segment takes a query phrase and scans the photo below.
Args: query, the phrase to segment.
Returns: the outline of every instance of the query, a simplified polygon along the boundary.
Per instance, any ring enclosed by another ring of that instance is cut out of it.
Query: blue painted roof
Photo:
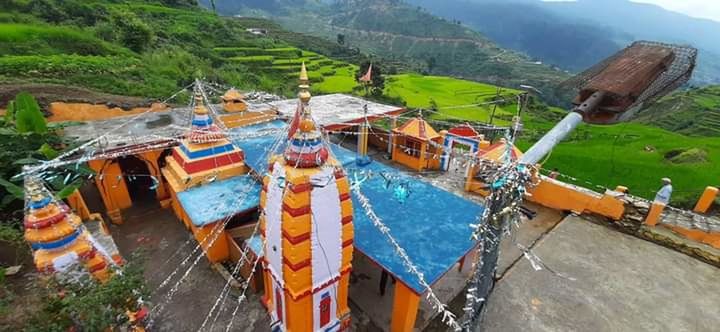
[[[390,230],[390,233],[405,250],[410,259],[423,274],[427,283],[432,284],[440,279],[458,260],[476,245],[471,239],[472,230],[469,225],[475,222],[477,216],[484,210],[481,205],[432,185],[397,169],[375,161],[365,166],[360,166],[355,163],[355,152],[334,145],[333,151],[338,159],[348,161],[344,166],[347,173],[351,180],[357,179],[362,180],[370,171],[373,175],[361,184],[360,189],[370,202],[375,213]],[[360,251],[421,295],[425,291],[416,276],[408,272],[402,261],[386,238],[372,223],[358,200],[353,194],[355,247]],[[408,194],[404,200],[394,194],[398,186],[406,187]]]
[[[268,131],[267,135],[255,137],[239,138],[234,140],[234,143],[244,151],[246,164],[261,175],[267,171],[267,161],[270,156],[268,151],[275,141],[279,134],[275,129],[283,129],[288,125],[279,119],[273,121],[265,122],[249,126],[236,128],[232,129],[234,136],[251,135],[258,135],[264,131]]]
[[[374,161],[362,167],[356,163],[356,153],[332,143],[331,147],[335,156],[343,165],[351,180],[364,178],[366,174],[374,174],[361,184],[361,191],[370,201],[375,212],[390,229],[391,234],[406,251],[412,261],[424,275],[427,282],[433,284],[463,256],[471,250],[475,245],[471,238],[472,230],[469,226],[484,209],[481,205],[432,185],[395,168]],[[357,199],[353,196],[355,236],[354,242],[357,249],[418,293],[425,291],[415,276],[407,271],[402,261],[386,238],[371,222]],[[277,134],[273,133],[265,137],[245,139],[240,139],[234,142],[244,150],[247,163],[262,174],[267,168],[266,161],[268,156],[265,150],[273,144]],[[271,128],[281,128],[285,125],[280,121],[266,123],[242,128],[242,132],[248,133]],[[407,198],[403,200],[395,191],[398,186],[407,189]]]
[[[182,192],[178,193],[178,199],[183,208],[187,213],[193,224],[197,227],[204,226],[223,219],[227,217],[259,206],[261,186],[255,179],[248,175],[243,175],[230,178],[222,181],[218,181],[194,187]],[[242,193],[242,198],[237,196]]]

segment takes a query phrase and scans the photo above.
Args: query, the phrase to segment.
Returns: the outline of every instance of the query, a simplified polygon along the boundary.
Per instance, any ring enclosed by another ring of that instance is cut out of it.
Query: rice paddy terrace
[[[305,63],[309,72],[309,76],[313,83],[313,90],[325,93],[351,92],[357,84],[354,78],[355,72],[359,69],[356,65],[341,61],[334,60],[318,53],[293,47],[270,48],[250,47],[217,47],[212,50],[228,62],[241,64],[265,72],[284,75],[289,80],[295,80],[301,64]]]

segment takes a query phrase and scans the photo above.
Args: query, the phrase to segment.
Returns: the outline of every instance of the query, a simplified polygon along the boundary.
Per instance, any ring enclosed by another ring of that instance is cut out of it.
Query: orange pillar
[[[413,331],[420,302],[420,295],[417,294],[407,286],[398,280],[395,285],[392,316],[391,323],[391,332],[408,332]]]
[[[660,220],[660,217],[664,209],[665,205],[665,204],[660,203],[656,202],[653,202],[645,221],[645,224],[649,226],[654,226],[658,224]]]
[[[262,297],[262,301],[265,306],[268,310],[273,307],[273,303],[271,302],[272,296],[272,281],[270,277],[270,273],[267,269],[265,261],[263,264],[263,279],[264,293]]]
[[[420,172],[421,171],[426,168],[427,168],[427,163],[426,159],[427,159],[426,153],[428,152],[428,146],[426,142],[422,142],[420,146],[419,158],[419,162],[417,170]]]
[[[93,160],[88,162],[89,167],[97,173],[95,178],[97,186],[106,209],[107,214],[110,216],[112,222],[116,224],[122,224],[121,210],[130,207],[132,203],[124,177],[118,163],[110,160]]]
[[[80,190],[76,190],[66,198],[69,206],[73,208],[78,216],[84,221],[90,219],[91,214],[82,196],[79,191]]]
[[[337,311],[338,318],[342,319],[346,315],[350,315],[350,310],[348,304],[349,281],[350,271],[342,274],[339,283],[340,287],[338,288]]]
[[[284,309],[286,312],[286,320],[284,323],[286,327],[286,331],[313,331],[313,298],[312,294],[301,296],[297,299],[293,298],[289,291],[285,289],[285,302]]]
[[[397,163],[398,155],[400,152],[398,149],[400,144],[403,142],[398,139],[394,137],[392,136],[397,135],[392,131],[390,131],[391,138],[392,137],[393,137],[391,155],[391,160],[396,161]]]
[[[698,213],[706,213],[712,205],[716,198],[718,194],[718,188],[710,186],[708,186],[705,190],[693,210]]]

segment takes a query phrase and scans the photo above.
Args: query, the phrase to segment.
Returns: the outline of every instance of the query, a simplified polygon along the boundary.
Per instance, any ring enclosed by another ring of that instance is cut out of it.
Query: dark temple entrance
[[[155,180],[151,177],[151,173],[146,162],[134,155],[117,158],[124,177],[129,193],[134,205],[144,205],[156,203]]]

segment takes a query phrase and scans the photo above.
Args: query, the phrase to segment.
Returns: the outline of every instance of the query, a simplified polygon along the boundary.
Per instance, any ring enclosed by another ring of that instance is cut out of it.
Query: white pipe
[[[520,159],[520,163],[525,164],[534,165],[546,155],[561,141],[583,121],[583,117],[580,113],[572,111],[565,118],[558,123],[526,152]]]

